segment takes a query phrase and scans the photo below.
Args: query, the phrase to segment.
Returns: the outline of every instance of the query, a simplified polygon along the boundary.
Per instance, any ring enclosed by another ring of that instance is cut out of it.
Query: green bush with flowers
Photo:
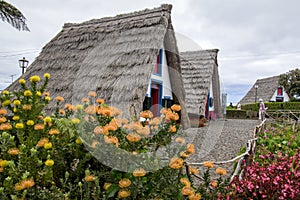
[[[186,164],[185,159],[194,153],[194,144],[186,144],[183,133],[178,122],[180,109],[180,105],[174,105],[169,109],[161,109],[161,117],[154,117],[150,111],[143,111],[140,115],[148,121],[143,122],[126,120],[119,117],[121,111],[116,108],[106,105],[103,99],[97,98],[96,92],[89,92],[88,97],[82,99],[82,104],[78,105],[64,104],[64,97],[56,97],[57,106],[53,114],[48,115],[43,111],[51,99],[46,87],[51,74],[44,74],[44,81],[38,76],[33,76],[29,80],[20,79],[20,91],[3,91],[0,97],[1,102],[0,113],[0,199],[48,199],[52,198],[63,199],[189,199],[196,200],[206,195],[223,191],[218,189],[222,184],[222,178],[215,183],[206,177],[206,183],[196,188],[191,182],[190,174],[197,174],[198,170]],[[124,155],[136,156],[137,168],[128,167],[126,171],[103,164],[99,161],[105,160],[123,167],[127,165],[127,160],[122,159]],[[116,150],[116,155],[112,158],[104,150]],[[160,156],[168,159],[158,159],[156,153],[161,147]],[[219,169],[219,174],[226,174],[225,169]],[[184,171],[184,167],[190,170]]]

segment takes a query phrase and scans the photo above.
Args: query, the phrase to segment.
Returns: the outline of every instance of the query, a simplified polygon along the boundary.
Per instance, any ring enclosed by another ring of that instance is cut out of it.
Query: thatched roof
[[[169,52],[166,52],[169,66],[179,72],[181,72],[177,46],[172,24],[171,19],[171,5],[164,4],[157,8],[151,9],[99,19],[95,19],[81,23],[68,23],[64,25],[62,31],[57,34],[42,50],[40,54],[30,66],[22,78],[27,79],[33,75],[42,75],[46,72],[51,73],[51,80],[48,86],[51,96],[63,96],[67,102],[76,103],[80,102],[81,98],[87,95],[88,91],[96,91],[99,96],[105,99],[108,103],[118,107],[123,110],[127,117],[137,113],[142,109],[142,103],[145,97],[153,68],[156,63],[156,57],[163,43]],[[177,95],[175,99],[183,106],[182,117],[186,124],[188,119],[185,112],[183,86],[181,78],[175,73],[170,73],[171,83],[176,83],[176,87],[172,88],[173,92]],[[12,90],[18,87],[17,81],[7,89]],[[55,105],[53,101],[49,106],[51,109]]]
[[[258,86],[257,91],[257,96],[256,100],[263,99],[263,101],[269,101],[272,97],[274,93],[279,85],[279,80],[280,76],[274,76],[272,77],[271,77],[260,79],[257,80],[245,96],[241,99],[240,104],[245,104],[254,103],[255,101],[256,92],[255,85],[257,85]]]
[[[205,116],[206,103],[209,90],[210,90],[210,85],[213,84],[214,89],[214,101],[215,111],[220,118],[221,113],[220,96],[220,88],[219,81],[218,66],[217,59],[218,49],[213,49],[211,50],[206,50],[183,52],[180,53],[181,61],[182,75],[185,89],[186,93],[186,108],[188,113],[193,114],[201,115]]]

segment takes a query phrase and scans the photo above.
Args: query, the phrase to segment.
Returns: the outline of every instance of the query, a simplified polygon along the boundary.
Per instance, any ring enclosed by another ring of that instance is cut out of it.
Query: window
[[[159,51],[159,55],[157,55],[157,59],[156,64],[153,70],[153,73],[161,76],[162,72],[162,65],[163,53],[163,49],[160,49]]]

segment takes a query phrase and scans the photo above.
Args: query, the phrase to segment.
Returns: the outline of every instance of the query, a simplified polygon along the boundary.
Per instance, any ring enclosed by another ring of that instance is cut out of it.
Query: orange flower
[[[141,129],[137,130],[137,133],[141,135],[145,135],[146,136],[150,134],[150,130],[148,126],[144,126],[146,127],[142,127]]]
[[[126,198],[130,196],[131,194],[131,192],[130,191],[125,189],[120,189],[122,190],[119,190],[118,194],[118,198]]]
[[[96,92],[92,91],[90,91],[89,93],[88,91],[88,96],[92,97],[96,97],[97,96]]]
[[[160,112],[163,116],[164,115],[167,113],[168,109],[164,107],[160,110]]]
[[[213,168],[214,167],[214,163],[209,161],[205,161],[204,164],[205,167],[209,168]]]
[[[46,96],[50,96],[50,93],[48,92],[43,92],[43,95]]]
[[[172,158],[169,164],[170,168],[175,169],[179,169],[183,167],[183,164],[184,162],[182,158]]]
[[[0,130],[3,130],[4,131],[12,129],[12,128],[11,124],[7,123],[2,123],[0,126]]]
[[[96,99],[96,102],[100,104],[104,104],[105,103],[104,99],[100,98]]]
[[[175,139],[176,142],[181,143],[185,143],[185,139],[181,137],[179,137]]]
[[[173,125],[169,127],[169,132],[171,133],[175,133],[177,131],[176,126]]]
[[[64,98],[60,96],[58,96],[54,99],[57,99],[55,100],[61,102],[64,101]]]
[[[45,126],[44,124],[38,124],[34,125],[34,130],[43,130]]]
[[[175,104],[171,106],[171,108],[172,110],[177,112],[181,110],[181,106],[177,104]]]
[[[84,111],[86,111],[84,112],[91,115],[96,113],[97,109],[97,106],[93,105],[88,106]]]
[[[16,183],[18,184],[15,184],[14,189],[17,191],[23,190],[24,189],[20,183]]]
[[[129,133],[126,137],[126,139],[130,142],[137,142],[141,140],[141,136],[135,133]]]
[[[141,123],[139,122],[132,122],[129,124],[127,124],[122,127],[129,130],[137,130],[135,131],[142,129],[143,127]]]
[[[135,169],[133,172],[133,176],[137,177],[141,177],[145,176],[147,172],[143,169],[141,168],[137,168],[139,169]]]
[[[149,110],[144,110],[146,111],[142,111],[140,114],[141,117],[148,119],[148,118],[152,118],[153,117],[153,113]]]
[[[44,147],[45,144],[49,142],[49,139],[47,138],[42,138],[38,141],[37,146],[40,147]]]
[[[23,110],[31,110],[32,108],[32,106],[30,105],[23,105],[22,109],[23,107]]]
[[[94,141],[93,141],[91,145],[92,148],[96,148],[96,147],[99,143],[100,142]]]
[[[2,167],[0,167],[0,173],[4,171],[4,168]]]
[[[0,110],[0,115],[6,115],[8,113],[6,109],[2,108]]]
[[[166,114],[166,120],[178,121],[177,120],[179,119],[179,115],[176,113],[171,112],[173,111],[168,111]]]
[[[102,107],[97,110],[97,114],[104,116],[112,117],[113,115],[113,113],[110,108],[104,107]]]
[[[211,184],[213,187],[217,187],[218,185],[217,181],[212,181]]]
[[[187,196],[194,194],[194,190],[190,187],[187,186],[183,187],[181,191],[182,195]]]
[[[87,98],[82,98],[81,101],[85,103],[88,103],[89,101],[89,99]]]
[[[18,155],[19,153],[19,149],[16,148],[12,148],[8,150],[8,154],[11,155]]]
[[[187,153],[194,154],[195,153],[194,144],[188,144],[187,147],[187,151],[186,149]]]
[[[8,120],[4,117],[0,117],[0,123],[3,123],[7,121]]]
[[[226,175],[226,170],[222,168],[221,169],[220,167],[216,169],[216,173],[220,175]]]
[[[189,171],[193,174],[198,174],[199,173],[198,169],[197,169],[193,167],[189,167]]]
[[[111,106],[108,108],[111,110],[112,114],[112,116],[117,116],[122,114],[122,111],[115,107]]]
[[[186,154],[183,150],[181,153],[180,151],[180,156],[183,158],[188,158],[189,156],[189,154]]]
[[[86,175],[88,176],[84,176],[86,177],[84,178],[86,182],[93,182],[95,179],[96,178],[92,175]]]
[[[150,125],[155,126],[160,124],[161,122],[161,118],[160,117],[156,117],[152,119],[151,119],[149,123]]]
[[[49,134],[52,135],[56,135],[60,133],[61,132],[57,129],[50,129]]]
[[[113,136],[104,136],[104,139],[106,143],[110,143],[115,144],[118,148],[118,138]]]
[[[59,114],[61,115],[65,115],[65,110],[61,109],[59,109]]]
[[[24,179],[26,180],[22,180],[21,183],[20,183],[23,189],[30,188],[34,186],[35,182],[31,179]]]
[[[201,198],[201,197],[200,193],[194,193],[196,194],[192,194],[188,196],[189,200],[200,200]]]
[[[131,185],[131,181],[127,178],[124,178],[120,180],[119,183],[119,187],[121,188],[125,188],[130,186]]]
[[[180,179],[180,183],[181,183],[186,186],[190,187],[191,185],[190,181],[186,178],[182,178]]]

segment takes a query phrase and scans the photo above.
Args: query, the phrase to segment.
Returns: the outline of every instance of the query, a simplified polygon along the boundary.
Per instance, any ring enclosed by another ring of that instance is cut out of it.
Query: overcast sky
[[[175,32],[198,45],[189,45],[193,51],[196,48],[202,49],[219,48],[218,60],[223,92],[228,93],[228,102],[237,103],[247,92],[257,79],[281,74],[298,67],[300,62],[300,1],[296,0],[217,0],[171,0],[167,1],[157,0],[72,0],[53,0],[49,1],[33,0],[10,0],[9,2],[21,10],[27,19],[30,32],[19,31],[13,28],[7,23],[0,21],[0,89],[3,89],[11,83],[11,75],[15,75],[14,79],[21,75],[21,70],[18,66],[18,60],[24,56],[32,63],[41,50],[56,34],[60,32],[64,23],[69,22],[81,22],[96,18],[100,18],[159,6],[163,3],[169,3],[173,5],[172,20]],[[187,46],[183,47],[181,39],[179,50],[187,50]]]

